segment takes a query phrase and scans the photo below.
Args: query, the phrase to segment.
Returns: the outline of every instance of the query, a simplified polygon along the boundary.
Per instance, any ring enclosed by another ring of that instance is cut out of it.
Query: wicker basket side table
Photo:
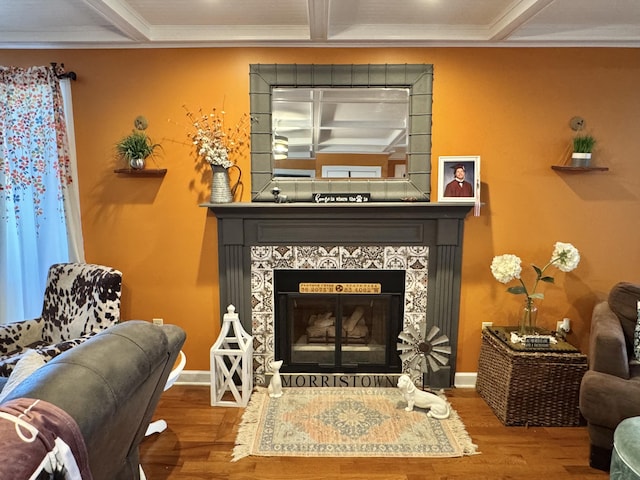
[[[577,351],[572,352],[560,351],[526,351],[513,349],[498,335],[499,331],[495,328],[485,328],[482,333],[482,341],[479,362],[476,389],[503,424],[510,426],[520,425],[543,426],[577,426],[581,424],[581,417],[578,406],[580,381],[587,370],[587,356]]]

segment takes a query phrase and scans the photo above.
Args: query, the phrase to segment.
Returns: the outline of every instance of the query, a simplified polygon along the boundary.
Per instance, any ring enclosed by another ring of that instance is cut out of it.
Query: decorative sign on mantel
[[[365,203],[370,200],[370,193],[317,193],[313,194],[312,201],[315,203]]]
[[[317,283],[301,282],[299,285],[299,293],[318,294],[381,294],[381,283]]]

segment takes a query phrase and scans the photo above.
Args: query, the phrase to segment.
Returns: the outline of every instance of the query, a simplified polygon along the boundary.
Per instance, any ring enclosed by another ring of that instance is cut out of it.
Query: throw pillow
[[[45,364],[44,358],[35,350],[28,349],[22,356],[15,366],[0,394],[0,403],[25,379],[39,368]]]

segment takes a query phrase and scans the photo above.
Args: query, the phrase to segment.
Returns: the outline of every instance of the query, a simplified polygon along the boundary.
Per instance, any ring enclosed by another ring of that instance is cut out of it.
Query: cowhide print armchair
[[[31,348],[36,350],[47,360],[83,342],[97,333],[119,322],[120,318],[120,302],[122,279],[121,272],[112,268],[100,265],[81,263],[63,263],[52,265],[49,269],[41,317],[0,326],[0,376],[8,377],[25,350]]]

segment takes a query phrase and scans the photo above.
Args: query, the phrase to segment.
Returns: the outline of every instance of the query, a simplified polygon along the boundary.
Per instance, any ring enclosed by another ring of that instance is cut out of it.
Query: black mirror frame
[[[253,202],[274,201],[273,189],[278,188],[280,197],[295,202],[311,202],[315,193],[369,193],[371,201],[380,202],[403,201],[430,201],[433,66],[428,64],[335,65],[253,64],[250,67],[250,107],[252,120],[251,135],[251,198]],[[272,178],[272,127],[271,92],[274,87],[332,87],[395,87],[408,88],[410,93],[409,128],[407,160],[407,177],[403,179],[345,180],[328,179]]]

